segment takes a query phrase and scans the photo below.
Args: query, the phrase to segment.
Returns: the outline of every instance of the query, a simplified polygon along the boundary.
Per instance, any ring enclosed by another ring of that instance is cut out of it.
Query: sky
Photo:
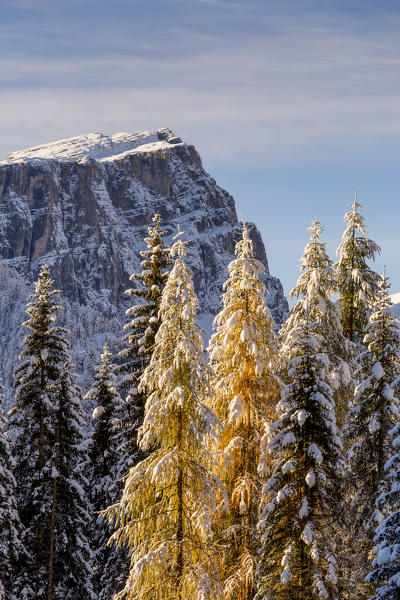
[[[396,0],[167,0],[0,0],[0,161],[10,152],[54,140],[92,132],[110,134],[168,127],[197,148],[209,173],[235,197],[238,213],[257,224],[265,242],[271,273],[281,278],[286,294],[296,283],[299,259],[308,239],[307,227],[315,216],[325,227],[323,237],[333,260],[343,232],[343,216],[357,189],[359,201],[363,204],[368,233],[383,249],[374,267],[381,272],[385,263],[395,292],[400,291],[400,185],[400,3]]]

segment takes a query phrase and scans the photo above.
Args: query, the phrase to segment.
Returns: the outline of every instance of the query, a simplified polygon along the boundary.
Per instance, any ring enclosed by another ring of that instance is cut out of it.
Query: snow
[[[313,526],[311,522],[308,522],[305,527],[301,535],[301,537],[307,545],[310,545],[314,539],[314,535]]]
[[[17,162],[35,159],[55,159],[60,161],[73,162],[78,160],[91,158],[102,161],[114,160],[132,152],[148,152],[170,147],[168,141],[160,140],[158,132],[167,132],[167,130],[159,130],[155,131],[142,131],[134,134],[126,133],[118,133],[111,135],[107,135],[100,133],[92,133],[53,142],[27,149],[11,153],[6,162]],[[171,131],[170,139],[177,140]]]
[[[309,416],[309,414],[304,409],[300,409],[295,413],[294,417],[297,418],[298,422],[301,428],[303,426],[306,420]]]
[[[318,446],[314,443],[312,443],[309,447],[307,453],[309,456],[313,457],[318,464],[321,464],[323,460],[322,454]]]
[[[243,401],[239,396],[235,396],[231,401],[229,405],[229,414],[228,421],[231,422],[238,422],[241,420],[243,412],[245,405]]]
[[[314,486],[315,484],[315,475],[314,471],[309,471],[306,476],[306,482],[307,484],[310,488]]]
[[[376,362],[373,366],[371,370],[371,372],[374,378],[377,379],[382,379],[380,378],[384,377],[384,370],[380,362]]]
[[[285,586],[292,577],[292,575],[289,566],[286,566],[282,572],[281,577],[281,583]]]
[[[400,319],[400,292],[390,295],[390,298],[393,304],[394,305],[392,309],[394,314],[396,318]]]
[[[307,497],[304,497],[300,508],[299,511],[299,518],[303,518],[308,515],[309,511],[309,507]]]
[[[103,415],[106,410],[107,409],[103,406],[98,406],[93,410],[92,417],[93,419],[97,419],[99,418]]]

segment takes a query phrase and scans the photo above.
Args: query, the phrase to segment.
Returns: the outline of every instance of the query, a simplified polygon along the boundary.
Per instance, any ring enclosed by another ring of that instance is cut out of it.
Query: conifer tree
[[[358,598],[368,598],[370,587],[364,585],[364,580],[369,570],[369,554],[372,548],[372,532],[375,527],[375,500],[379,495],[384,479],[384,465],[392,453],[392,444],[389,432],[399,417],[399,401],[394,392],[393,383],[400,373],[400,327],[392,313],[388,279],[384,276],[379,284],[378,293],[367,327],[363,342],[366,349],[356,358],[359,369],[355,374],[360,382],[356,388],[353,403],[347,417],[347,422],[344,428],[344,435],[350,446],[348,453],[350,474],[349,481],[353,524],[348,541],[356,560],[353,566],[353,587],[352,594],[356,593]]]
[[[26,596],[19,581],[18,566],[19,560],[25,557],[26,552],[22,544],[22,530],[17,508],[15,495],[16,491],[16,483],[13,473],[14,463],[11,453],[8,437],[8,423],[0,407],[0,600],[23,600]],[[4,399],[0,386],[0,405]]]
[[[270,428],[263,444],[264,450],[260,464],[260,471],[265,470],[264,463],[273,457],[275,464],[273,472],[263,489],[262,510],[259,526],[262,544],[257,600],[315,600],[323,598],[332,600],[337,598],[337,567],[333,544],[339,519],[338,515],[340,508],[337,501],[338,483],[344,464],[339,433],[336,425],[333,396],[330,384],[329,362],[325,353],[320,352],[324,345],[320,334],[321,324],[306,318],[303,323],[296,323],[290,333],[290,340],[288,372],[290,383],[283,389],[278,407],[279,418]]]
[[[279,335],[283,356],[290,357],[292,342],[292,332],[296,332],[296,325],[304,323],[307,318],[314,322],[318,333],[324,344],[320,351],[326,353],[330,362],[331,382],[334,395],[336,415],[339,426],[343,424],[344,418],[347,412],[349,394],[353,394],[353,385],[351,368],[354,351],[352,345],[343,334],[340,310],[336,304],[329,299],[336,290],[336,282],[332,262],[326,253],[326,244],[320,241],[320,235],[323,230],[322,225],[314,218],[309,229],[311,235],[308,243],[301,258],[299,267],[301,274],[294,289],[290,292],[290,296],[298,299],[287,320],[283,325]]]
[[[21,361],[15,372],[16,399],[14,407],[10,412],[13,416],[12,424],[17,430],[14,451],[16,461],[17,503],[22,524],[24,528],[24,543],[29,552],[20,568],[22,583],[25,587],[27,598],[38,600],[94,600],[90,582],[90,552],[85,533],[88,516],[86,495],[84,491],[85,480],[81,469],[85,459],[82,443],[82,410],[80,402],[80,391],[76,384],[68,353],[67,331],[53,324],[60,309],[55,297],[59,292],[53,289],[47,265],[43,265],[27,308],[29,319],[23,324],[29,331],[23,342],[23,349],[20,356]]]
[[[127,343],[127,348],[121,351],[119,356],[123,360],[120,370],[123,375],[121,387],[123,391],[127,392],[126,399],[121,411],[118,437],[119,443],[120,465],[119,470],[122,477],[131,467],[143,457],[137,443],[137,430],[143,422],[145,399],[144,394],[138,391],[139,380],[149,362],[154,345],[155,336],[160,324],[158,316],[162,291],[168,276],[167,269],[171,263],[170,254],[170,249],[163,240],[168,233],[161,229],[162,218],[157,212],[152,219],[154,225],[148,227],[148,237],[144,239],[149,249],[139,252],[143,259],[141,263],[143,269],[141,273],[132,273],[130,280],[138,283],[138,287],[127,289],[125,293],[134,298],[137,303],[125,312],[131,319],[124,327],[127,333],[124,339]]]
[[[85,472],[87,461],[87,451],[84,444],[84,415],[82,407],[82,392],[77,384],[73,366],[67,352],[59,382],[59,391],[57,401],[56,440],[55,452],[57,461],[54,466],[58,474],[53,473],[53,498],[52,517],[54,514],[54,590],[52,598],[56,600],[98,600],[91,584],[93,558],[89,540],[89,524],[91,517],[89,510],[88,492],[88,482]]]
[[[223,556],[224,600],[248,600],[254,596],[254,570],[257,563],[257,512],[261,483],[257,468],[260,440],[264,433],[266,424],[271,422],[275,415],[275,405],[279,396],[281,385],[275,371],[280,365],[280,358],[274,333],[274,323],[266,302],[266,289],[260,278],[265,268],[254,256],[253,246],[247,227],[243,224],[242,238],[236,245],[236,258],[228,265],[229,277],[224,285],[223,308],[215,319],[216,331],[211,339],[209,347],[211,365],[214,372],[210,405],[223,425],[223,433],[214,449],[219,465],[219,472],[228,494],[231,509],[228,515],[224,510],[224,501],[219,508],[215,521],[218,538],[224,549]]]
[[[338,293],[338,301],[341,309],[342,321],[344,335],[357,344],[362,342],[368,318],[368,309],[372,306],[378,288],[379,276],[376,272],[372,271],[368,265],[366,260],[374,260],[377,253],[380,253],[380,247],[367,237],[363,216],[361,214],[363,207],[358,203],[356,191],[354,202],[350,204],[352,210],[345,214],[344,219],[347,226],[343,234],[342,240],[337,250],[339,257],[338,261],[335,265]]]
[[[374,596],[371,600],[398,600],[400,596],[400,451],[400,422],[390,432],[392,437],[394,452],[385,465],[385,476],[386,490],[381,493],[377,499],[376,506],[380,519],[374,540],[375,546],[373,550],[374,558],[372,562],[373,571],[368,575],[367,580],[378,586]]]
[[[114,384],[114,367],[111,361],[111,355],[106,342],[101,357],[101,364],[96,369],[96,381],[85,397],[95,408],[93,412],[93,418],[95,422],[94,429],[92,433],[89,454],[89,464],[90,468],[89,479],[89,497],[92,515],[90,530],[90,537],[91,545],[94,555],[92,584],[97,600],[110,600],[114,594],[121,590],[127,575],[128,558],[125,552],[115,546],[107,546],[107,542],[112,532],[110,527],[100,511],[114,504],[118,499],[120,492],[117,469],[118,463],[118,455],[115,440],[115,420],[121,400]]]
[[[161,324],[156,336],[151,360],[142,377],[139,390],[148,393],[144,422],[139,431],[140,448],[149,455],[131,469],[126,479],[121,501],[106,511],[110,519],[116,519],[119,527],[111,539],[132,549],[131,568],[124,590],[115,598],[131,600],[213,600],[221,597],[215,553],[211,545],[212,528],[210,522],[215,503],[215,492],[219,484],[217,479],[208,468],[210,458],[206,448],[207,439],[215,434],[217,424],[216,415],[201,401],[207,389],[207,369],[204,361],[201,331],[195,323],[196,312],[198,305],[191,276],[184,260],[186,248],[179,235],[170,253],[177,256],[163,292],[160,307]]]

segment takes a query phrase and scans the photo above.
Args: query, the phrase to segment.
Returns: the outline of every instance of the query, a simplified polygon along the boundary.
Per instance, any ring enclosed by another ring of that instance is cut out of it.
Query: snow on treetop
[[[155,131],[141,131],[134,134],[124,133],[118,133],[110,136],[99,133],[91,133],[49,143],[8,154],[8,162],[18,162],[27,160],[50,159],[72,162],[86,158],[92,158],[102,161],[109,161],[128,153],[155,150],[168,147],[172,144],[183,143],[170,129],[159,129]]]

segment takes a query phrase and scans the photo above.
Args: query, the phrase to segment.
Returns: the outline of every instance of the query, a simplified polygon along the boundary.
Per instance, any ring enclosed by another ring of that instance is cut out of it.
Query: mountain
[[[0,165],[0,282],[3,292],[0,298],[1,349],[5,358],[1,373],[9,390],[12,380],[11,373],[22,335],[20,324],[24,317],[24,304],[42,263],[47,261],[57,287],[61,289],[65,300],[64,322],[72,331],[74,354],[84,387],[88,386],[86,375],[97,361],[105,334],[116,351],[120,342],[125,310],[131,302],[124,292],[129,286],[129,274],[140,269],[139,251],[145,247],[144,238],[153,213],[161,212],[170,240],[177,230],[178,223],[191,241],[189,262],[194,274],[201,310],[199,317],[205,329],[210,330],[213,315],[219,310],[222,283],[226,277],[226,266],[232,258],[239,229],[234,200],[204,169],[199,155],[194,146],[185,143],[168,128],[131,134],[123,133],[110,136],[95,133],[76,137],[12,153]],[[280,281],[270,275],[263,242],[257,228],[253,225],[252,234],[257,256],[266,266],[266,281],[269,291],[268,302],[277,323],[281,323],[288,308]]]
[[[398,320],[399,318],[400,320],[400,293],[395,293],[390,296],[391,300],[393,303],[393,312]]]

